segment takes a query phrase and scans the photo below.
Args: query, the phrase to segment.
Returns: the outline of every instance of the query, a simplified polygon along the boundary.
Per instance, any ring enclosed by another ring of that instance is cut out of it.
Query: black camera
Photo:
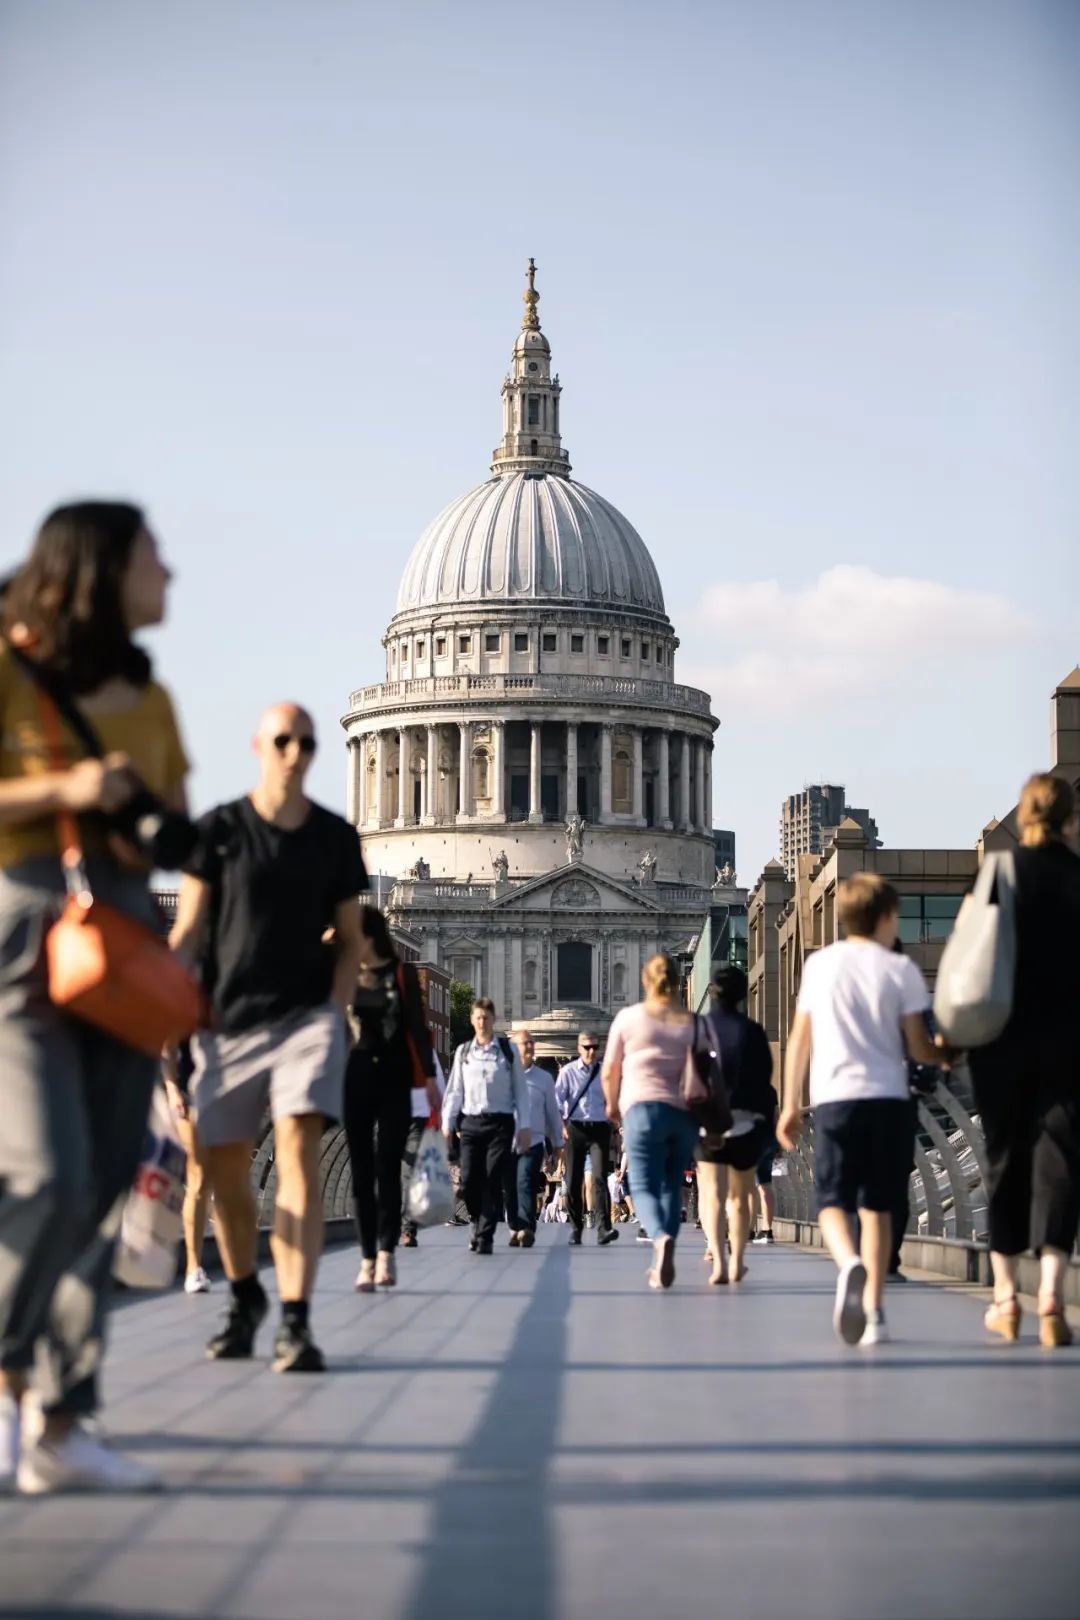
[[[136,790],[126,804],[108,817],[109,824],[154,867],[168,871],[177,870],[185,864],[193,852],[198,839],[197,828],[187,815],[168,806],[136,777]]]

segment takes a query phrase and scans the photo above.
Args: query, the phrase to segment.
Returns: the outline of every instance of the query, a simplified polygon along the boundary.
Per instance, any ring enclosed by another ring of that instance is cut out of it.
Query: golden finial
[[[540,324],[537,311],[539,295],[535,288],[536,267],[534,258],[530,257],[527,272],[528,286],[522,298],[527,308],[523,322],[523,330],[540,330]]]

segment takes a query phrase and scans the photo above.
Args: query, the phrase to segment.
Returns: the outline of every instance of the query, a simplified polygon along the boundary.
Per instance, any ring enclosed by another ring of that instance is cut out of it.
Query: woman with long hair
[[[675,1247],[681,1224],[681,1200],[684,1174],[693,1157],[697,1128],[682,1098],[682,1080],[694,1033],[694,1021],[678,1001],[679,974],[672,957],[658,953],[647,962],[641,974],[645,1000],[618,1013],[609,1032],[602,1076],[609,1118],[615,1126],[622,1122],[635,1208],[654,1245],[654,1263],[647,1275],[650,1288],[669,1289],[675,1277]]]
[[[1080,1222],[1080,858],[1076,852],[1080,823],[1074,789],[1060,777],[1039,773],[1025,783],[1019,807],[1020,848],[1015,852],[1015,912],[1017,953],[1013,1006],[1008,1025],[995,1041],[970,1053],[970,1063],[986,1141],[990,1242],[995,1294],[984,1321],[987,1329],[1012,1342],[1019,1336],[1021,1311],[1017,1295],[1017,1257],[1030,1247],[1040,1258],[1039,1339],[1047,1349],[1069,1344],[1073,1336],[1064,1314],[1063,1281]]]
[[[95,1413],[116,1232],[113,1210],[137,1170],[158,1061],[60,1010],[49,999],[43,942],[61,907],[65,888],[57,816],[77,816],[91,890],[96,898],[152,928],[159,927],[148,887],[149,867],[111,821],[143,784],[174,810],[184,811],[187,764],[170,697],[153,679],[150,660],[132,637],[163,620],[169,575],[141,509],[125,503],[88,501],[59,508],[44,521],[26,561],[6,587],[0,609],[0,1293],[0,1481],[33,1495],[66,1489],[146,1489],[158,1483],[147,1469],[117,1454],[83,1422]],[[53,715],[22,659],[35,661],[55,690],[70,698],[101,738],[105,758],[89,758],[71,725]],[[19,1454],[21,1421],[35,1357],[35,1388],[44,1423]]]
[[[415,968],[400,959],[384,915],[372,905],[361,908],[361,968],[352,1007],[359,1033],[346,1069],[344,1117],[352,1170],[355,1217],[363,1257],[355,1288],[364,1294],[397,1284],[395,1253],[401,1232],[402,1200],[402,1160],[412,1113],[412,1089],[424,1085],[432,1110],[438,1112],[440,1101],[421,989]]]
[[[712,1267],[709,1283],[714,1286],[740,1282],[746,1274],[745,1256],[753,1215],[756,1167],[773,1138],[779,1100],[771,1083],[772,1058],[765,1030],[741,1010],[747,994],[747,976],[735,966],[725,966],[716,974],[708,1020],[729,1092],[733,1116],[732,1129],[719,1141],[702,1135],[696,1146],[701,1219]],[[725,1251],[730,1241],[730,1274]]]

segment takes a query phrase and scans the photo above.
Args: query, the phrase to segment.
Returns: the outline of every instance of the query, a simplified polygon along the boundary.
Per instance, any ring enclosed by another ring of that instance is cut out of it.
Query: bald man
[[[328,1121],[342,1118],[347,1013],[359,971],[359,902],[368,885],[357,833],[345,820],[308,799],[303,787],[317,747],[312,717],[296,704],[278,704],[263,715],[252,745],[259,764],[259,781],[249,795],[211,810],[200,822],[200,842],[182,880],[172,943],[175,950],[200,966],[210,999],[210,1026],[193,1038],[192,1111],[214,1194],[216,1237],[232,1292],[225,1324],[206,1345],[209,1359],[249,1358],[269,1303],[256,1272],[257,1212],[250,1174],[254,1147],[268,1106],[273,1123],[276,1200],[271,1245],[283,1315],[271,1364],[277,1372],[322,1371],[325,1361],[311,1334],[309,1309],[324,1232],[318,1172],[320,1139]]]

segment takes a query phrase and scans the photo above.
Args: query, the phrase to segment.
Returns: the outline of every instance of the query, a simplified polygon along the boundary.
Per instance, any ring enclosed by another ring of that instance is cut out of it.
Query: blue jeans
[[[665,1103],[646,1102],[632,1105],[624,1118],[624,1142],[628,1153],[631,1187],[635,1210],[648,1236],[654,1238],[665,1233],[675,1239],[680,1231],[682,1190],[685,1171],[692,1161],[699,1128],[687,1112]]]
[[[513,1231],[531,1230],[535,1232],[537,1221],[537,1196],[541,1169],[545,1153],[545,1146],[542,1142],[529,1149],[526,1153],[514,1155],[514,1176],[510,1186],[512,1196],[508,1210],[508,1222]]]

